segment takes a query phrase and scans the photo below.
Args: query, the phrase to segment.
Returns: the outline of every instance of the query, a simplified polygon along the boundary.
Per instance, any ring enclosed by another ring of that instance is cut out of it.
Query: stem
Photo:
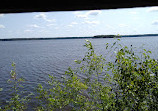
[[[17,97],[16,99],[15,97],[17,94],[17,84],[18,82],[16,76],[16,67],[14,65],[14,74],[15,72],[14,79],[14,106],[16,109],[17,105],[16,102],[17,100],[16,101]],[[17,109],[13,110],[16,111],[16,110]]]
[[[99,90],[100,94],[99,94],[101,102],[103,109],[102,110],[104,111],[104,107],[101,95],[101,90],[99,85]],[[95,72],[97,72],[97,76],[98,82],[99,84],[99,77],[98,70]]]

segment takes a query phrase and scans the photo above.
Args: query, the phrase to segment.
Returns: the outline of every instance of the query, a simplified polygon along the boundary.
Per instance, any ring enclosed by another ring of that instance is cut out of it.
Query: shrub
[[[30,99],[29,96],[30,96],[33,94],[29,94],[28,96],[22,97],[22,93],[24,93],[18,89],[21,87],[23,87],[21,84],[22,81],[23,83],[24,79],[22,78],[18,78],[17,75],[16,70],[16,66],[14,62],[12,63],[13,71],[12,69],[10,73],[11,79],[8,80],[8,84],[9,82],[11,86],[12,85],[11,89],[10,92],[11,90],[11,95],[12,95],[10,99],[7,101],[7,105],[5,105],[5,107],[0,110],[7,111],[9,110],[14,111],[22,111],[26,109],[27,109],[27,104]]]
[[[40,84],[38,88],[39,96],[36,97],[41,101],[40,110],[48,109],[46,110],[63,110],[68,107],[70,111],[71,110],[106,110],[104,111],[111,110],[149,110],[156,111],[158,106],[157,101],[158,87],[157,83],[158,63],[156,59],[151,59],[149,55],[152,52],[144,50],[142,54],[143,58],[139,58],[134,52],[132,46],[129,50],[127,46],[124,47],[119,44],[120,47],[115,46],[118,42],[114,42],[112,46],[106,43],[106,49],[111,48],[110,50],[117,49],[115,63],[106,61],[106,56],[104,57],[101,55],[96,55],[93,46],[91,42],[87,40],[84,46],[87,47],[88,51],[85,56],[82,60],[75,60],[76,64],[80,64],[80,67],[74,70],[70,68],[65,73],[65,75],[61,83],[52,76],[50,76],[51,80],[48,84],[52,86],[50,89],[44,89]],[[76,75],[82,74],[85,78],[81,79]]]

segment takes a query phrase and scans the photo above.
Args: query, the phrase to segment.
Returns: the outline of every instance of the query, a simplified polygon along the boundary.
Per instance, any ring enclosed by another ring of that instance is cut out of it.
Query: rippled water
[[[4,103],[6,99],[10,97],[9,92],[9,86],[7,82],[7,81],[10,77],[10,72],[12,68],[11,65],[12,62],[15,62],[16,64],[17,73],[19,77],[23,77],[25,80],[24,86],[26,90],[30,92],[34,92],[36,87],[39,83],[46,84],[49,79],[47,75],[52,74],[57,77],[57,78],[62,76],[62,74],[66,71],[69,66],[74,67],[75,67],[74,59],[80,59],[85,56],[84,55],[86,51],[86,48],[82,46],[84,45],[85,41],[84,39],[64,39],[62,40],[46,40],[14,41],[0,41],[0,88],[4,88],[0,95],[0,100],[3,104]],[[154,58],[158,58],[157,54],[158,50],[158,37],[142,37],[136,38],[132,37],[134,38],[121,38],[120,44],[124,45],[128,45],[127,46],[133,45],[138,50],[144,44],[143,48],[153,51],[151,56]],[[116,40],[115,39],[108,38],[104,39],[89,39],[93,43],[95,47],[97,52],[101,54],[105,51],[105,44],[108,43],[112,43]]]

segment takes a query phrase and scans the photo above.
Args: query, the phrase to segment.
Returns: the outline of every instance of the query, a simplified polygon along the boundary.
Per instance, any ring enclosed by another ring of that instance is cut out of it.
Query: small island
[[[121,38],[121,36],[117,35],[97,35],[92,38]]]
[[[158,36],[158,34],[140,34],[136,35],[97,35],[92,38],[115,38],[128,37],[145,37],[154,36]]]

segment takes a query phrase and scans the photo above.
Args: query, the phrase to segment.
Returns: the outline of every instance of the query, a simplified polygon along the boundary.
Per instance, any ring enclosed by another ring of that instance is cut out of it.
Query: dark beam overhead
[[[141,7],[154,6],[158,6],[158,0],[20,0],[22,1],[16,0],[0,0],[0,13],[12,13],[29,12],[39,12],[56,11],[68,11],[81,10],[85,10],[102,9],[109,9],[124,8]]]

